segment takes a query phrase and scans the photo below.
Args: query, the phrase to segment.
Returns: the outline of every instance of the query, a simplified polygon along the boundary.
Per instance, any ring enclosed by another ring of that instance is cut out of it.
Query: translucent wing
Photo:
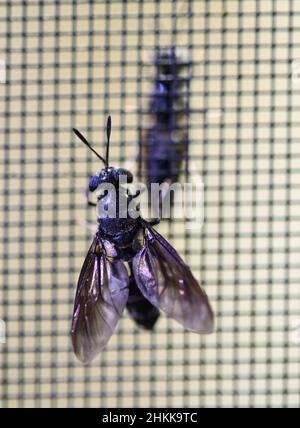
[[[85,363],[90,362],[105,346],[113,333],[118,322],[121,316],[128,299],[128,275],[127,270],[123,262],[112,257],[114,250],[107,241],[99,242],[99,238],[96,235],[87,255],[79,277],[74,305],[71,331],[71,335],[74,352],[79,360]]]
[[[213,330],[213,314],[207,296],[194,277],[189,268],[170,244],[157,232],[148,223],[143,221],[145,229],[145,235],[144,244],[133,260],[133,269],[136,282],[142,293],[152,304],[180,323],[187,329],[199,333],[211,333]]]

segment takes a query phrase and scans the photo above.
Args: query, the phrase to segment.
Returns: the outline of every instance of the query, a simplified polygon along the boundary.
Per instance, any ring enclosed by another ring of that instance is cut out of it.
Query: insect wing
[[[187,329],[199,333],[211,333],[213,330],[213,314],[207,296],[194,277],[190,269],[184,262],[172,246],[157,232],[148,223],[144,222],[145,228],[145,239],[144,244],[139,252],[133,259],[133,269],[137,285],[142,293],[152,304],[183,325]]]
[[[107,256],[105,251],[101,248],[97,237],[95,237],[87,255],[80,274],[75,299],[71,331],[71,335],[74,352],[79,360],[85,363],[89,363],[105,346],[113,333],[118,322],[121,316],[128,299],[128,275],[127,270],[123,262]]]

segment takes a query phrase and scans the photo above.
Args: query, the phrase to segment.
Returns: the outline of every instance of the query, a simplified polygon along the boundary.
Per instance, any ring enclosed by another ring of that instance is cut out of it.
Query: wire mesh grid
[[[136,1],[2,1],[0,5],[0,75],[1,191],[1,267],[0,312],[2,335],[0,347],[1,378],[0,401],[2,407],[44,407],[247,406],[299,406],[299,330],[300,322],[299,255],[299,176],[300,3],[264,0]],[[216,330],[211,336],[203,337],[186,332],[174,322],[161,316],[154,333],[139,331],[125,313],[105,352],[89,366],[84,367],[74,358],[69,340],[70,320],[77,278],[92,235],[85,222],[95,222],[95,212],[86,207],[82,193],[90,173],[99,169],[98,161],[77,142],[71,132],[73,125],[85,132],[100,151],[104,143],[105,118],[109,112],[113,119],[111,163],[135,170],[141,109],[145,109],[144,99],[151,87],[151,73],[145,64],[158,46],[176,46],[186,50],[193,64],[189,104],[190,174],[202,178],[205,186],[205,223],[200,233],[190,233],[179,223],[161,224],[160,229],[190,265],[195,275],[205,287],[215,310]]]

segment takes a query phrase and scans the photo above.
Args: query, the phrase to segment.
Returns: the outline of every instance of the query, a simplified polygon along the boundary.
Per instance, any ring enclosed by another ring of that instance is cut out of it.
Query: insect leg
[[[153,226],[159,224],[161,219],[160,218],[156,218],[149,221],[149,222],[151,226]]]
[[[97,204],[96,203],[89,200],[88,193],[88,189],[85,189],[84,194],[85,199],[88,206],[93,206],[94,208]]]

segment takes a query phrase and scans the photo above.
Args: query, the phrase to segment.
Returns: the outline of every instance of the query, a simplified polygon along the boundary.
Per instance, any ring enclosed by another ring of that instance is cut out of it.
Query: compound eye
[[[98,176],[92,176],[91,178],[90,176],[89,183],[89,190],[92,192],[97,189],[98,186],[100,181],[100,177]]]

